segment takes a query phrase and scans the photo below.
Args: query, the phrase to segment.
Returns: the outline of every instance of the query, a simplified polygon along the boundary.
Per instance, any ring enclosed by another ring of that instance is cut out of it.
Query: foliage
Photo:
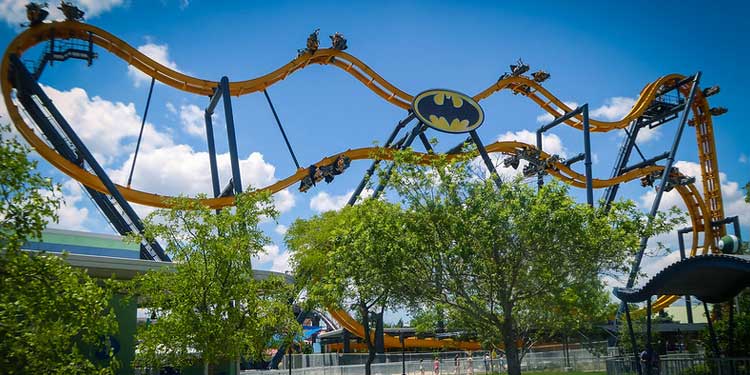
[[[509,374],[520,374],[518,342],[527,347],[544,335],[584,326],[603,315],[608,299],[600,277],[606,273],[618,273],[627,270],[630,257],[638,248],[640,235],[665,231],[681,218],[658,216],[652,226],[647,226],[645,216],[632,202],[618,202],[608,211],[576,203],[564,185],[550,182],[538,191],[519,180],[505,181],[499,189],[492,179],[485,179],[471,167],[471,161],[450,162],[444,157],[433,158],[429,167],[416,166],[425,159],[410,152],[396,154],[396,172],[392,178],[392,185],[405,206],[410,255],[401,267],[410,275],[404,290],[414,292],[413,297],[429,303],[440,303],[460,314],[480,333],[482,341],[503,342],[509,363]]]
[[[55,185],[51,180],[36,173],[37,162],[28,159],[29,149],[18,141],[11,133],[8,125],[2,125],[0,129],[0,244],[5,248],[17,249],[26,242],[27,238],[41,238],[41,232],[49,220],[57,220],[56,212],[60,205],[60,199],[55,193],[59,193],[59,186]]]
[[[750,311],[750,294],[746,293],[742,293],[738,298],[739,304],[739,313],[735,312],[734,317],[734,324],[732,346],[732,353],[729,352],[730,346],[729,337],[729,304],[714,305],[715,313],[712,315],[721,317],[713,322],[720,353],[728,357],[740,357],[745,358],[750,357]],[[708,357],[713,357],[710,335],[707,327],[702,333],[702,341]]]
[[[67,374],[111,373],[116,367],[116,362],[98,363],[91,360],[95,351],[102,350],[110,360],[113,354],[104,347],[100,338],[116,331],[117,327],[113,312],[107,307],[111,297],[110,290],[101,288],[82,270],[75,270],[60,257],[43,254],[31,254],[20,250],[21,246],[30,238],[39,238],[48,220],[56,220],[56,211],[60,203],[56,194],[60,189],[50,181],[35,172],[36,162],[28,159],[29,149],[11,136],[7,126],[1,126],[0,131],[0,243],[0,344],[0,374],[48,373]]]
[[[339,211],[330,211],[306,220],[297,220],[290,227],[286,235],[286,243],[291,252],[291,262],[295,271],[295,282],[307,290],[308,304],[320,306],[344,307],[349,303],[353,303],[360,316],[366,332],[370,331],[370,313],[377,309],[381,314],[386,307],[394,307],[399,301],[399,294],[404,287],[414,285],[407,282],[409,276],[401,271],[401,263],[407,252],[401,218],[401,209],[396,205],[374,199],[368,199],[357,205],[343,208]],[[370,353],[366,367],[366,374],[370,373],[370,366],[375,356],[374,342],[370,335],[364,335]]]
[[[151,214],[145,221],[147,239],[161,238],[166,242],[166,249],[173,257],[174,267],[147,273],[135,281],[134,290],[142,299],[142,305],[157,315],[157,322],[140,328],[137,334],[139,342],[136,360],[139,364],[185,366],[203,362],[205,371],[212,365],[225,361],[236,361],[241,357],[258,359],[276,332],[289,332],[290,337],[297,326],[289,304],[293,297],[293,290],[281,279],[276,277],[260,280],[254,279],[251,262],[252,257],[264,251],[263,246],[271,242],[257,226],[263,218],[277,216],[272,201],[267,193],[249,192],[235,196],[236,207],[215,212],[195,200],[179,198],[172,201],[173,208],[159,210]]]
[[[745,201],[746,203],[750,203],[750,182],[748,182],[745,186],[746,194]]]
[[[636,348],[635,353],[639,353],[646,348],[646,340],[647,322],[646,315],[643,310],[639,311],[639,307],[634,304],[629,304],[634,334],[636,342]],[[654,329],[657,325],[665,323],[674,323],[673,319],[670,315],[656,314],[652,317],[652,345],[658,353],[666,351],[666,343],[664,337]],[[619,325],[618,343],[622,353],[633,353],[633,347],[625,315],[623,312]]]
[[[44,373],[73,374],[109,373],[115,370],[116,365],[113,359],[109,368],[106,363],[97,363],[92,360],[96,351],[104,351],[107,357],[113,357],[101,340],[117,331],[116,319],[108,304],[112,297],[111,290],[102,288],[82,270],[73,269],[60,257],[44,254],[31,254],[11,249],[0,260],[0,287],[3,292],[0,297],[0,372],[7,374]]]

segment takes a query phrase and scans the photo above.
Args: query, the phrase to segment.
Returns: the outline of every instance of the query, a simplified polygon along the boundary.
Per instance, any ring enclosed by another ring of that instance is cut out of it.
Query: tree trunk
[[[204,363],[204,372],[203,370],[204,375],[209,375],[209,364],[207,360],[204,360],[203,365]]]
[[[364,330],[364,339],[368,349],[368,355],[367,360],[365,366],[365,375],[371,375],[371,365],[374,361],[375,357],[375,346],[371,335],[370,326],[369,311],[364,301],[360,301],[359,305],[362,318],[362,323]]]
[[[504,313],[504,320],[501,328],[505,347],[505,351],[508,368],[506,372],[510,375],[521,375],[521,370],[519,354],[517,343],[517,335],[511,309],[506,307]]]

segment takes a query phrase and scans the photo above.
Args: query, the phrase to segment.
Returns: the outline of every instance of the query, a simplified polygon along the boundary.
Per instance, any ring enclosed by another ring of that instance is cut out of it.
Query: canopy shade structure
[[[707,303],[718,303],[730,300],[745,288],[750,286],[750,256],[708,255],[691,257],[675,263],[662,270],[640,288],[614,288],[613,294],[621,300],[628,303],[643,302],[655,295],[692,295]]]

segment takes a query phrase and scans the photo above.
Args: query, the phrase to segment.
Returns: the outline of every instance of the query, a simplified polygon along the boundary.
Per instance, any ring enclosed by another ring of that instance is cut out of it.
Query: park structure
[[[82,13],[69,8],[64,22],[43,22],[47,11],[30,6],[28,28],[14,38],[5,50],[0,71],[3,98],[14,127],[36,151],[53,166],[82,184],[93,201],[119,234],[141,233],[145,227],[130,203],[168,209],[170,197],[132,188],[131,183],[143,131],[139,137],[128,181],[113,181],[75,131],[40,86],[40,80],[46,68],[56,62],[81,59],[91,66],[101,52],[111,53],[152,78],[142,119],[145,125],[155,81],[176,89],[208,98],[205,105],[205,124],[212,192],[201,203],[215,209],[232,206],[235,194],[243,192],[232,107],[232,97],[262,93],[272,111],[286,146],[297,168],[295,173],[259,190],[274,193],[298,183],[301,193],[324,180],[330,183],[354,161],[371,160],[370,166],[348,201],[350,205],[356,202],[380,163],[388,162],[394,152],[422,144],[425,164],[435,155],[462,156],[466,145],[474,147],[489,172],[497,172],[489,153],[503,154],[503,166],[522,167],[524,176],[537,178],[538,185],[543,186],[545,176],[551,176],[575,187],[585,189],[587,204],[594,205],[594,189],[604,189],[601,204],[607,207],[615,200],[620,185],[635,180],[657,191],[649,215],[656,215],[664,192],[676,190],[686,205],[691,226],[678,230],[681,258],[731,252],[735,242],[741,243],[738,217],[725,217],[720,184],[712,118],[726,112],[726,108],[709,106],[708,98],[720,91],[718,86],[700,89],[701,73],[665,75],[644,86],[631,110],[619,121],[602,121],[590,118],[588,103],[571,109],[542,85],[551,75],[543,70],[529,74],[530,67],[520,60],[488,87],[472,96],[446,89],[427,89],[417,94],[407,93],[385,79],[356,57],[346,52],[347,40],[339,33],[331,35],[331,48],[319,48],[318,30],[309,35],[305,48],[299,50],[296,58],[267,74],[246,80],[231,81],[225,76],[214,80],[192,77],[160,64],[117,37],[98,27],[82,22]],[[352,148],[323,158],[304,167],[299,163],[270,97],[266,89],[290,75],[316,65],[332,66],[351,76],[388,103],[404,110],[403,118],[395,120],[393,130],[381,146]],[[513,141],[483,142],[477,129],[486,121],[480,101],[500,92],[509,92],[532,101],[555,118],[536,130],[536,144]],[[591,133],[624,130],[625,134],[610,176],[599,178],[592,176]],[[568,126],[581,130],[585,149],[579,154],[567,159],[545,152],[542,146],[542,136],[557,126]],[[476,350],[480,347],[478,342],[418,338],[381,334],[380,348],[406,348]],[[675,156],[686,129],[694,130],[701,172],[702,193],[695,184],[695,176],[684,175],[674,166]],[[643,155],[637,144],[637,136],[642,129],[659,127],[673,121],[677,123],[671,147],[658,155]],[[222,185],[217,171],[216,144],[212,115],[219,105],[223,106],[232,177]],[[330,308],[331,325],[359,338],[367,334],[362,326],[344,310]],[[143,241],[137,248],[140,260],[169,262],[170,258],[158,243]],[[435,150],[427,137],[429,131],[457,134],[460,138],[456,146],[444,151]],[[625,287],[634,287],[649,238],[643,237]],[[679,299],[680,295],[664,294],[649,305],[652,311],[660,311]],[[374,195],[381,195],[389,181],[387,173],[375,186]],[[41,45],[41,56],[28,56],[28,50]],[[350,349],[347,340],[339,346],[331,346],[345,351]],[[686,248],[683,240],[686,235],[691,237],[690,248]],[[573,167],[581,161],[584,167],[582,172]],[[104,251],[96,255],[113,255]]]

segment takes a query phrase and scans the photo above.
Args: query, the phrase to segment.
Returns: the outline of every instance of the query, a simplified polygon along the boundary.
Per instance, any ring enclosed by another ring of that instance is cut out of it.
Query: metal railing
[[[685,356],[681,357],[660,358],[658,362],[651,367],[651,375],[750,375],[750,358],[711,358]],[[638,374],[638,366],[641,366],[641,374],[647,374],[646,364],[641,362],[637,363],[635,358],[611,358],[606,360],[606,369],[608,375],[623,375]]]

